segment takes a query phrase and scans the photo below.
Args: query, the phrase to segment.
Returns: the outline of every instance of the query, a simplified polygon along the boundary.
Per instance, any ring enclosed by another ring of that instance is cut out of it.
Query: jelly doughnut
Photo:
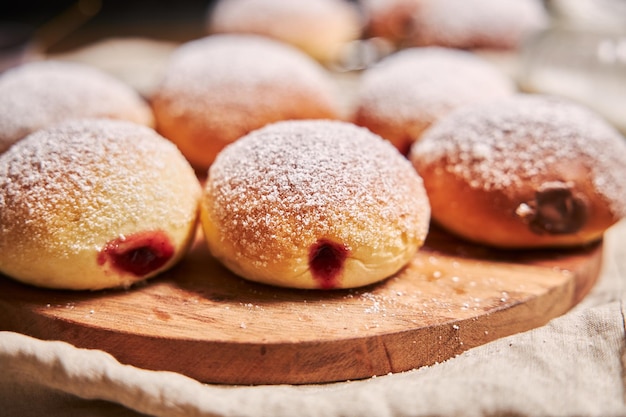
[[[366,127],[394,144],[405,155],[414,141],[418,140],[423,131],[433,123],[453,110],[462,106],[505,96],[511,95],[516,91],[513,81],[502,72],[487,61],[469,52],[447,48],[432,47],[406,49],[385,58],[377,65],[366,70],[358,86],[353,119],[354,123]]]
[[[162,135],[173,141],[197,170],[206,170],[223,147],[249,132],[272,122],[289,119],[322,119],[338,117],[339,107],[333,84],[327,74],[319,64],[294,47],[261,36],[228,34],[210,36],[181,45],[174,53],[165,71],[164,77],[151,100],[156,119],[157,129]]]
[[[432,219],[452,232],[469,240],[498,247],[513,248],[564,247],[585,244],[601,238],[605,230],[626,215],[626,142],[617,130],[587,108],[564,99],[541,95],[521,95],[460,109],[431,127],[411,149],[410,158],[423,179],[432,207]]]
[[[367,31],[370,36],[384,37],[401,46],[439,46],[464,49],[487,49],[510,50],[518,49],[526,38],[532,34],[548,27],[549,16],[542,2],[538,0],[390,0],[386,1],[374,0],[365,0],[364,7],[367,18]]]
[[[164,271],[181,259],[195,234],[201,188],[192,168],[175,146],[150,128],[130,122],[107,119],[84,119],[62,123],[36,132],[18,142],[0,157],[0,272],[21,282],[42,287],[78,290],[93,290],[116,287],[126,287]]]
[[[247,279],[273,285],[297,288],[322,289],[358,287],[379,281],[394,274],[409,262],[424,242],[429,227],[430,209],[421,179],[408,160],[386,141],[366,130],[345,121],[280,121],[252,132],[223,150],[210,169],[201,204],[201,220],[211,253],[233,272]]]
[[[327,0],[305,1],[281,0],[220,0],[210,11],[207,20],[207,28],[210,33],[245,33],[266,36],[292,45],[299,48],[312,57],[324,63],[331,63],[340,57],[345,46],[360,37],[362,29],[362,19],[355,5],[345,0]]]
[[[150,107],[138,93],[126,84],[101,70],[82,64],[60,61],[39,61],[25,64],[11,69],[0,75],[0,153],[6,151],[11,145],[34,131],[69,119],[90,118],[109,118],[126,120],[153,127],[154,119]]]

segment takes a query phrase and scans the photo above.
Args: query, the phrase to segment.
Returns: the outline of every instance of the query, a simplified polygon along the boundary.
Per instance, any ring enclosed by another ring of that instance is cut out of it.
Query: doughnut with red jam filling
[[[233,272],[250,280],[279,286],[312,289],[352,288],[378,282],[394,274],[407,264],[423,244],[428,230],[430,209],[421,179],[407,160],[388,142],[367,130],[346,122],[322,120],[278,122],[252,132],[224,149],[210,169],[201,204],[201,219],[211,253]]]
[[[42,287],[77,290],[94,290],[116,287],[126,287],[151,277],[171,267],[183,256],[195,233],[201,188],[192,168],[175,146],[150,128],[129,122],[100,119],[86,119],[65,123],[33,133],[13,146],[0,157],[0,272],[24,283]]]

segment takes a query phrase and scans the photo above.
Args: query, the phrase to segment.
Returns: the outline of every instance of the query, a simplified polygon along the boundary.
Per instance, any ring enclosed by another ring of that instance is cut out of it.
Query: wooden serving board
[[[131,289],[94,292],[59,291],[33,288],[0,276],[0,329],[19,332],[43,339],[65,340],[79,347],[101,349],[115,356],[120,362],[148,369],[175,371],[205,382],[235,384],[317,383],[363,378],[406,370],[446,360],[468,349],[502,337],[537,327],[564,313],[582,299],[596,281],[601,267],[602,242],[573,251],[514,252],[498,251],[464,243],[437,229],[432,229],[426,245],[406,269],[381,283],[359,289],[335,291],[291,290],[247,282],[231,274],[210,257],[200,233],[190,254],[173,270]]]

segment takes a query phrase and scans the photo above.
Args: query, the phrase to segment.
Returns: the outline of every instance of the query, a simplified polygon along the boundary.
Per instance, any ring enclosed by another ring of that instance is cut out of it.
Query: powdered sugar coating
[[[338,110],[334,87],[328,75],[319,64],[294,47],[261,36],[233,35],[214,35],[186,43],[177,49],[172,56],[164,77],[152,100],[159,132],[177,144],[190,161],[199,168],[207,168],[222,148],[250,131],[279,120],[312,118],[337,118]]]
[[[515,90],[512,81],[488,62],[468,52],[436,47],[406,49],[387,58],[378,65],[365,73],[359,92],[359,102],[381,117],[399,121],[406,121],[417,118],[433,121],[446,112],[465,104],[511,94]]]
[[[287,45],[260,36],[227,34],[210,36],[184,44],[173,53],[158,93],[183,108],[201,106],[202,110],[206,110],[207,95],[219,96],[226,107],[251,102],[256,107],[262,99],[268,106],[272,106],[273,96],[254,97],[249,95],[260,87],[280,85],[297,89],[303,86],[311,86],[311,94],[325,101],[331,101],[332,84],[321,67],[300,51]]]
[[[525,184],[558,180],[559,166],[581,164],[588,172],[595,189],[609,204],[613,213],[619,218],[626,216],[626,142],[616,129],[588,109],[569,101],[549,96],[520,94],[510,98],[495,101],[458,110],[431,127],[411,149],[411,159],[418,168],[445,161],[445,169],[463,180],[472,188],[487,190],[500,190],[512,195]]]
[[[60,271],[42,261],[71,265],[75,263],[85,270],[78,271],[85,282],[74,282],[73,285],[91,288],[89,279],[95,288],[102,277],[96,264],[96,254],[112,239],[138,232],[164,230],[173,241],[177,254],[196,219],[200,187],[190,166],[173,144],[156,134],[152,129],[129,122],[100,119],[85,119],[65,123],[33,133],[13,146],[0,157],[0,271],[19,278],[23,276],[46,286],[46,281],[70,279],[70,270]],[[116,280],[130,279],[104,274],[115,284]]]
[[[245,31],[247,20],[250,19],[249,25],[253,25],[257,22],[262,22],[268,25],[274,24],[278,21],[273,18],[285,18],[297,16],[309,17],[313,20],[318,20],[330,16],[338,10],[343,10],[352,7],[340,0],[320,0],[308,2],[298,2],[291,0],[229,0],[217,2],[213,14],[212,24],[222,28],[239,27]],[[251,20],[256,18],[256,22]],[[292,22],[284,22],[288,24]]]
[[[549,16],[542,2],[538,0],[364,0],[363,5],[369,21],[369,28],[373,35],[388,37],[401,44],[413,46],[426,46],[433,45],[457,48],[488,48],[511,49],[519,47],[526,36],[547,27],[549,23]]]
[[[342,45],[357,38],[360,34],[360,18],[356,8],[351,3],[341,0],[295,1],[291,0],[225,0],[217,2],[207,19],[208,30],[213,33],[251,33],[270,37],[294,45],[314,57],[323,61],[330,60],[336,57]]]
[[[421,179],[408,161],[388,143],[365,129],[344,122],[332,121],[287,121],[273,124],[253,132],[226,148],[211,166],[205,192],[204,204],[218,228],[222,242],[236,246],[237,257],[248,259],[260,269],[279,262],[303,258],[304,269],[309,248],[321,238],[347,244],[349,252],[358,259],[363,248],[374,257],[381,253],[388,258],[406,248],[409,242],[423,242],[428,229],[429,207]],[[371,259],[359,259],[363,264],[374,263]]]
[[[410,136],[409,141],[417,139],[421,132],[432,123],[451,111],[461,106],[510,95],[515,92],[515,87],[511,79],[488,62],[469,52],[439,47],[427,47],[425,48],[410,48],[390,56],[364,73],[358,92],[356,117],[358,123],[371,128],[378,133],[378,129],[387,131],[392,130],[388,135]],[[387,137],[393,142],[401,141],[394,137]]]
[[[417,11],[413,17],[414,32],[412,36],[412,44],[417,45],[441,45],[462,48],[516,48],[520,46],[525,37],[548,26],[548,15],[542,3],[536,0],[420,0]]]
[[[70,119],[97,117],[104,117],[127,120],[150,126],[154,124],[152,113],[146,102],[130,87],[113,77],[97,69],[81,64],[58,61],[42,61],[25,64],[7,71],[0,76],[0,153],[5,151],[14,143],[28,134],[42,128]]]

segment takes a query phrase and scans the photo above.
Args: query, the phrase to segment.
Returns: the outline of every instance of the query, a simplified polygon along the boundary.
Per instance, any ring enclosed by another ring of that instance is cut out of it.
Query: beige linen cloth
[[[607,232],[603,272],[600,279],[590,294],[570,312],[542,327],[480,346],[440,364],[407,372],[358,381],[319,385],[291,386],[232,386],[206,385],[175,373],[148,371],[121,364],[103,351],[78,349],[66,343],[37,340],[17,333],[0,332],[0,416],[134,416],[145,415],[181,417],[186,416],[325,416],[603,416],[626,416],[624,396],[625,342],[623,281],[626,277],[626,220]]]

